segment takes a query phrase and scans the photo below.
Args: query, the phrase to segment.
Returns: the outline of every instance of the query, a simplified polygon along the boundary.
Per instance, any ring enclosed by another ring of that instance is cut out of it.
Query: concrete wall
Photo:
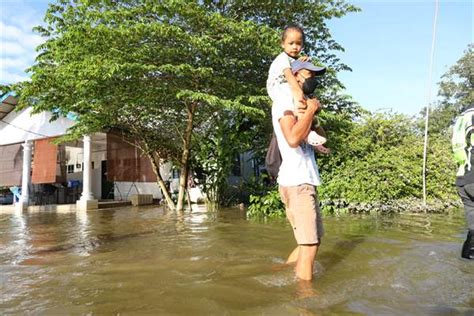
[[[80,172],[82,175],[82,164],[84,160],[83,152],[83,148],[73,147],[66,147],[66,155],[67,159],[66,161],[66,165],[74,165],[74,172]],[[92,161],[94,165],[94,169],[100,169],[102,160],[106,160],[106,150],[95,151],[92,149],[91,157],[91,161]],[[79,168],[75,165],[79,164],[80,166]]]
[[[116,181],[114,188],[114,200],[127,200],[130,195],[137,194],[152,194],[154,199],[162,199],[162,194],[157,182],[120,182]],[[94,150],[93,147],[91,155],[91,160],[94,164],[94,168],[92,170],[92,192],[97,199],[100,199],[102,195],[101,180],[102,182],[101,176],[102,172],[101,168],[103,160],[106,160],[106,150]],[[83,158],[83,149],[78,147],[66,147],[66,153],[67,161],[66,165],[74,165],[74,173],[67,174],[67,180],[78,180],[82,182],[82,178],[83,174],[82,170]],[[171,163],[167,163],[162,166],[161,173],[165,181],[170,180],[171,176]],[[75,165],[80,165],[79,168]],[[178,182],[175,180],[171,182]]]
[[[114,199],[117,200],[121,199],[126,201],[132,194],[152,194],[154,199],[162,199],[163,197],[161,190],[159,186],[156,182],[122,182],[116,181],[114,188]],[[161,166],[160,171],[162,177],[164,181],[170,181],[173,183],[177,183],[177,179],[172,179],[172,174],[171,170],[172,164],[170,163],[166,163]]]
[[[161,199],[162,197],[161,191],[157,183],[145,182],[115,182],[114,193],[114,200],[128,200],[131,195],[138,194],[152,194],[154,199]]]

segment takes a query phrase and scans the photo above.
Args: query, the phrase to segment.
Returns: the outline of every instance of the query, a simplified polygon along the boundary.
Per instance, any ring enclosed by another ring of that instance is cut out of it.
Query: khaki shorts
[[[287,187],[283,186],[278,187],[282,202],[285,204],[287,217],[292,227],[297,244],[302,245],[320,244],[320,239],[324,233],[322,218],[315,186],[307,184],[296,186],[291,186]]]

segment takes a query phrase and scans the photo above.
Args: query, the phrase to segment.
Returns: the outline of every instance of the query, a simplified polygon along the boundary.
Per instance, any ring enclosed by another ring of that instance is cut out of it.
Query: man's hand
[[[306,112],[307,108],[306,100],[302,100],[304,101],[296,102],[296,104],[297,106],[295,115],[298,117],[302,116],[305,112]]]
[[[309,61],[310,59],[310,57],[308,56],[302,56],[297,59],[304,62],[306,61]]]
[[[316,98],[311,98],[306,100],[307,109],[313,111],[313,113],[317,113],[321,108],[321,106],[320,101]]]
[[[312,112],[314,108],[314,114],[320,112],[321,108],[320,101],[315,98],[311,98],[313,99],[306,99],[302,102],[296,102],[297,106],[297,116],[299,117],[304,114],[307,110],[312,110]]]

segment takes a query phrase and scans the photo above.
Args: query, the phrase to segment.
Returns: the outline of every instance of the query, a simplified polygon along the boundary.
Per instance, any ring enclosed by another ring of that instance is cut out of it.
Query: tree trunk
[[[191,212],[191,199],[189,189],[189,185],[186,191],[187,201],[187,203],[188,207]]]
[[[167,203],[168,207],[173,210],[175,210],[176,206],[173,200],[172,200],[170,192],[163,179],[160,172],[160,157],[156,153],[151,150],[146,138],[141,138],[140,142],[134,141],[133,142],[129,140],[122,134],[122,140],[138,149],[149,158],[154,172],[157,177],[157,182]],[[139,130],[132,128],[136,134],[140,134]]]
[[[191,142],[191,138],[193,130],[193,122],[196,103],[193,102],[188,108],[188,115],[187,124],[184,136],[183,150],[181,162],[181,172],[179,182],[179,189],[177,205],[176,210],[180,211],[184,209],[184,196],[187,189],[188,178],[189,168],[189,162]]]
[[[159,158],[155,157],[155,155],[151,154],[148,155],[152,163],[152,167],[157,177],[157,182],[167,203],[168,207],[172,210],[176,210],[176,206],[175,204],[171,197],[169,190],[164,181],[159,170],[160,170],[160,165]]]

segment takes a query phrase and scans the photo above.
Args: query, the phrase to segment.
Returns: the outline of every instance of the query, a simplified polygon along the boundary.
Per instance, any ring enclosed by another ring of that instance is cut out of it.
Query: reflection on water
[[[128,208],[66,214],[44,213],[0,215],[0,309],[1,313],[80,314],[147,313],[160,314],[220,314],[313,315],[328,313],[381,315],[431,314],[440,315],[454,314],[469,315],[474,313],[474,263],[460,258],[460,250],[465,231],[463,213],[444,215],[345,216],[325,218],[326,233],[315,267],[315,280],[311,283],[296,282],[291,268],[282,267],[287,255],[294,247],[292,232],[284,221],[262,223],[246,220],[244,212],[232,208],[214,214],[198,208],[191,212],[175,213],[152,207]]]

